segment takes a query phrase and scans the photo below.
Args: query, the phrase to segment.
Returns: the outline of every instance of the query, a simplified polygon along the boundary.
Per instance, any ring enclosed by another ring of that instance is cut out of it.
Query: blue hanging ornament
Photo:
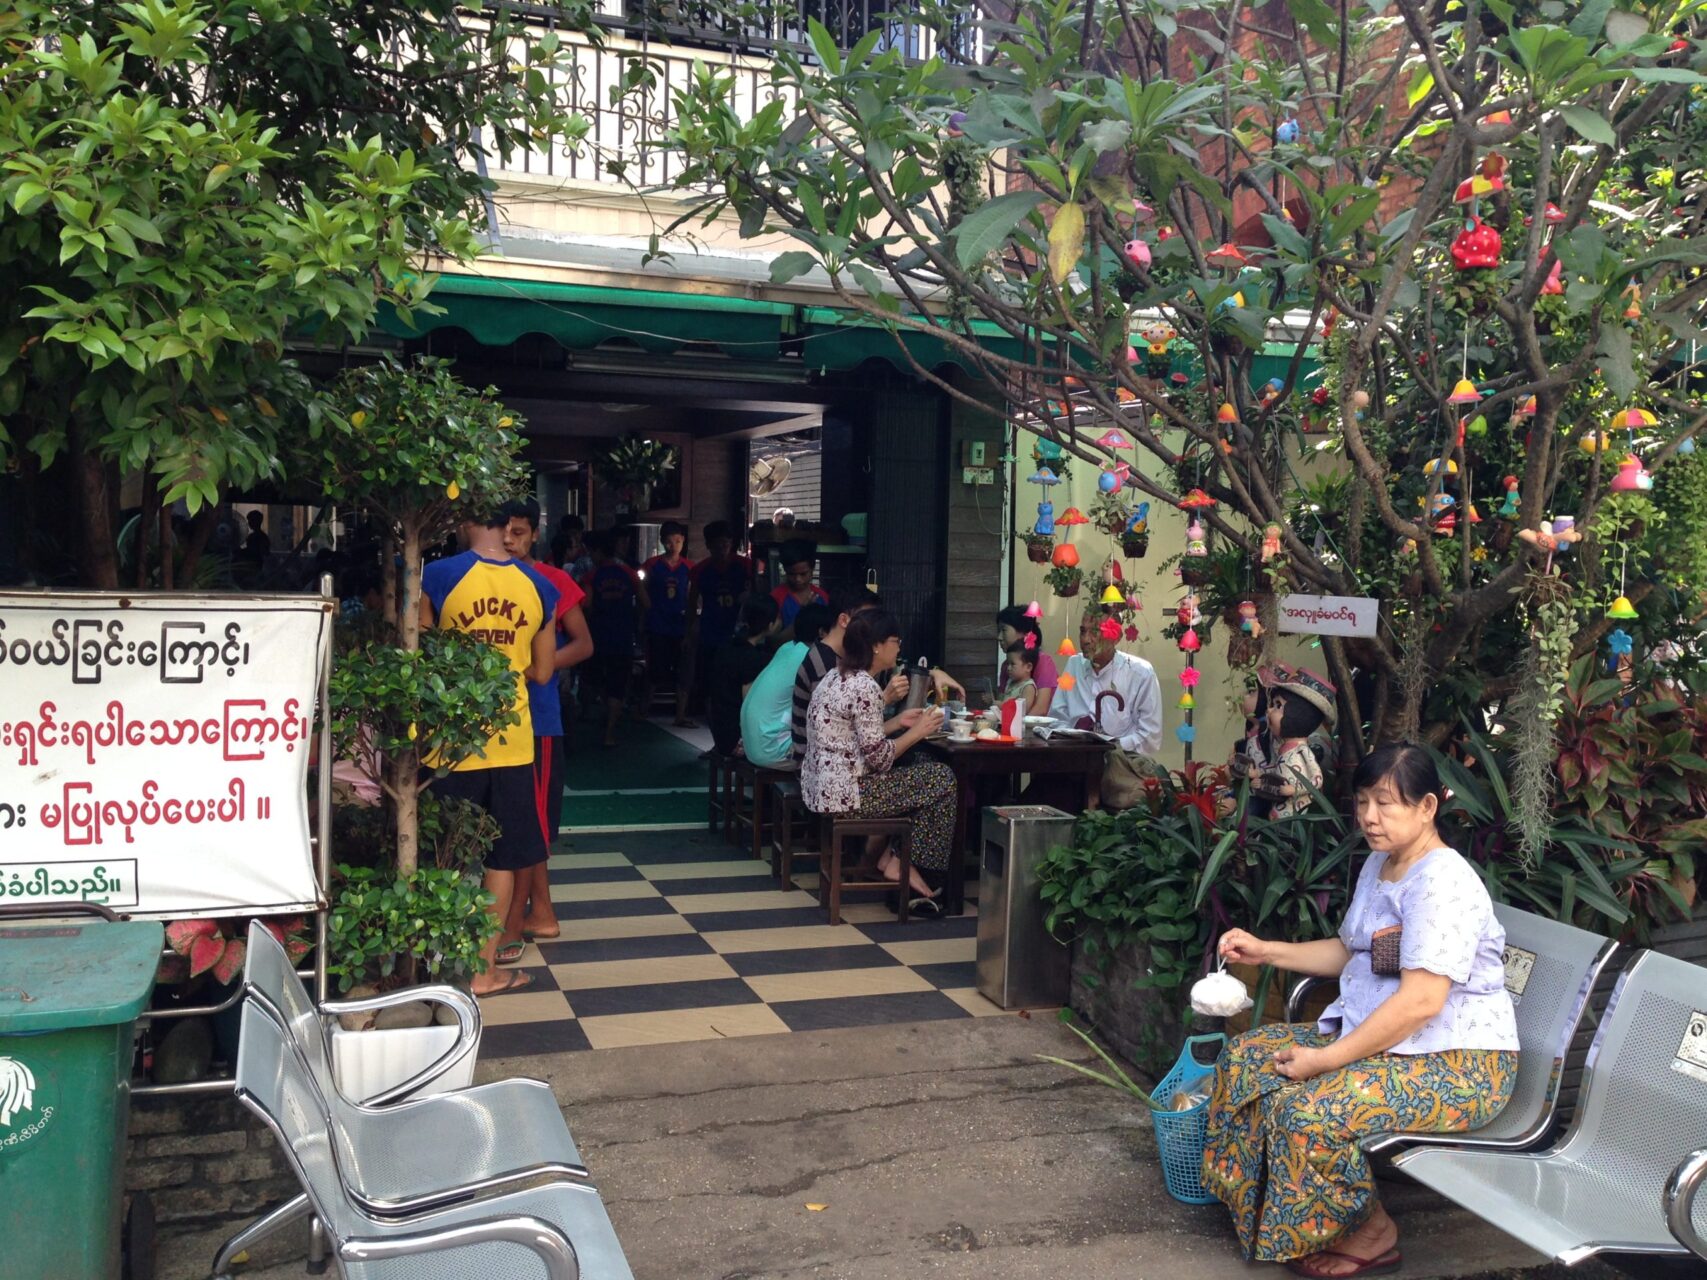
[[[1277,142],[1284,144],[1292,144],[1297,142],[1301,132],[1297,119],[1289,118],[1279,123],[1275,129],[1275,137]]]
[[[1633,638],[1621,628],[1616,628],[1608,635],[1607,642],[1611,656],[1609,665],[1612,670],[1617,671],[1620,659],[1631,654],[1633,650]]]
[[[1183,723],[1176,728],[1176,736],[1181,743],[1189,744],[1195,741],[1195,729],[1192,725]]]

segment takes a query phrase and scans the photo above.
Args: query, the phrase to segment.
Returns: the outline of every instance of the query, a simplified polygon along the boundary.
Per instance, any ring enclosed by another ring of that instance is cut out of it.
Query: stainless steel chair
[[[409,1215],[548,1178],[588,1180],[587,1170],[548,1085],[536,1080],[516,1079],[410,1100],[407,1096],[447,1071],[477,1047],[481,1015],[472,997],[449,986],[419,987],[369,1000],[336,1002],[316,1007],[282,946],[258,921],[250,927],[244,982],[247,1000],[258,1003],[290,1035],[333,1119],[338,1161],[350,1198],[366,1212],[379,1217]],[[369,1011],[413,999],[433,999],[457,1011],[459,1036],[451,1048],[423,1072],[371,1100],[350,1101],[337,1089],[327,1032],[329,1021],[341,1013]],[[300,1195],[233,1235],[217,1253],[213,1273],[224,1276],[240,1253],[310,1212],[307,1195]]]
[[[1642,954],[1620,980],[1589,1055],[1582,1098],[1563,1142],[1548,1152],[1496,1152],[1435,1148],[1406,1151],[1393,1165],[1541,1253],[1569,1265],[1601,1252],[1707,1257],[1707,1204],[1695,1202],[1707,1165],[1707,975],[1700,966],[1650,952]]]
[[[1435,1145],[1494,1150],[1523,1150],[1543,1142],[1554,1123],[1567,1052],[1588,1009],[1592,991],[1619,948],[1604,937],[1498,903],[1493,910],[1506,932],[1507,991],[1513,995],[1521,1051],[1515,1088],[1509,1104],[1487,1125],[1469,1132],[1441,1133],[1396,1132],[1366,1136],[1360,1144],[1366,1152],[1375,1153],[1399,1147]],[[1304,978],[1293,987],[1287,999],[1287,1020],[1299,1021],[1304,995],[1326,979]]]
[[[344,1280],[462,1280],[468,1276],[503,1277],[507,1280],[632,1280],[632,1275],[598,1193],[584,1182],[557,1182],[401,1218],[378,1218],[363,1212],[347,1193],[347,1179],[339,1165],[338,1127],[293,1037],[255,1001],[245,1001],[236,1076],[236,1096],[273,1131],[303,1186],[309,1206],[325,1227]],[[438,1158],[445,1163],[459,1159],[456,1149],[441,1145]]]

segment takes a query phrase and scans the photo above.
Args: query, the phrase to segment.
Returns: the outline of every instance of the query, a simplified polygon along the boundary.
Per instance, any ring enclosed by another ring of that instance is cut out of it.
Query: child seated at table
[[[1021,641],[1006,648],[1007,660],[1004,669],[1005,684],[997,696],[997,706],[1015,698],[1024,700],[1027,715],[1042,714],[1040,707],[1045,704],[1044,695],[1036,683],[1035,674],[1038,661],[1038,652],[1035,645],[1028,649]]]

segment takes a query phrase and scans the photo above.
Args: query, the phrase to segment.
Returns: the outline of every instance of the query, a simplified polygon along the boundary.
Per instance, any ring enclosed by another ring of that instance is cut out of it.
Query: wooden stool
[[[795,886],[792,881],[796,824],[801,824],[804,835],[809,839],[818,820],[806,810],[799,782],[792,777],[774,782],[771,787],[772,820],[771,860],[773,876],[784,890],[792,890]]]
[[[797,778],[798,768],[792,761],[776,767],[758,766],[742,755],[733,759],[736,782],[735,827],[737,834],[744,828],[750,833],[750,851],[755,860],[764,858],[768,801],[772,786],[777,782]]]
[[[903,924],[908,920],[912,850],[912,822],[906,818],[861,818],[856,814],[821,816],[819,902],[827,907],[831,926],[841,924],[841,898],[844,890],[873,890],[896,891],[898,895],[897,919]],[[899,837],[900,876],[898,882],[892,882],[879,875],[875,879],[846,881],[843,875],[844,840],[857,837],[862,841],[869,836]]]
[[[709,759],[707,820],[709,833],[715,834],[721,824],[725,840],[732,843],[734,838],[733,792],[735,781],[735,758],[713,752]]]

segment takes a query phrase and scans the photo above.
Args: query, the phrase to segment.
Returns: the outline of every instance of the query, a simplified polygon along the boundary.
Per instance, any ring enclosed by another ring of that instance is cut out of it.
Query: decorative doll
[[[1282,546],[1282,531],[1279,525],[1275,523],[1270,523],[1265,526],[1260,552],[1260,559],[1265,564],[1271,562],[1281,554]]]
[[[1185,556],[1195,558],[1207,556],[1206,533],[1201,523],[1195,517],[1186,530],[1187,542],[1184,552]]]
[[[1176,330],[1164,321],[1156,321],[1142,327],[1138,332],[1139,336],[1146,344],[1147,359],[1146,370],[1149,377],[1157,380],[1167,376],[1171,363],[1170,344],[1178,336]]]
[[[1291,680],[1278,684],[1270,694],[1267,717],[1275,758],[1274,766],[1259,777],[1257,788],[1275,801],[1270,816],[1276,818],[1292,816],[1305,811],[1310,806],[1312,789],[1319,790],[1323,779],[1321,765],[1311,748],[1310,739],[1332,718],[1334,687],[1302,670]]]
[[[1514,519],[1519,515],[1520,496],[1519,492],[1520,486],[1518,479],[1515,475],[1508,475],[1504,480],[1505,492],[1503,501],[1497,513],[1501,518]]]
[[[1054,510],[1052,502],[1046,499],[1038,504],[1038,518],[1034,526],[1034,534],[1045,537],[1053,535],[1055,531]]]
[[[1255,639],[1260,638],[1263,630],[1258,619],[1258,610],[1254,601],[1246,600],[1239,603],[1238,612],[1240,619],[1241,631]]]

